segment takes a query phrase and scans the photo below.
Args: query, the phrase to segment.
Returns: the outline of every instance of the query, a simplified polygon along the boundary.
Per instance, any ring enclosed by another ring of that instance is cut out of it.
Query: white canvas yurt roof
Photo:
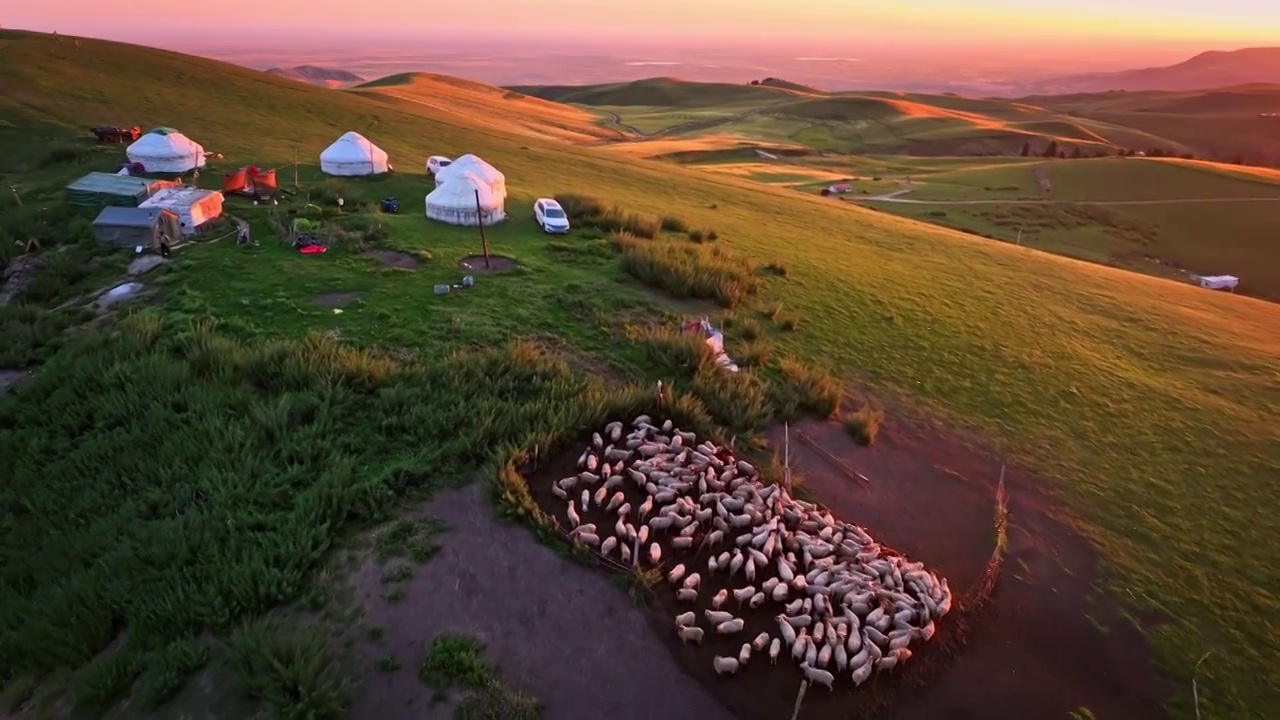
[[[505,199],[506,194],[505,176],[493,166],[476,155],[466,154],[454,160],[452,164],[440,170],[436,175],[437,187],[459,176],[463,173],[470,173],[490,187],[498,197]]]
[[[482,179],[468,171],[457,174],[427,195],[425,201],[426,217],[455,225],[476,226],[482,221],[486,226],[505,220],[504,202]],[[480,200],[477,208],[477,192]]]
[[[125,150],[130,163],[140,163],[147,172],[172,173],[182,173],[205,165],[205,153],[203,147],[181,133],[171,128],[158,127],[143,135]]]
[[[326,174],[340,176],[358,176],[378,174],[386,172],[390,169],[388,154],[359,133],[349,130],[320,154],[321,169]]]

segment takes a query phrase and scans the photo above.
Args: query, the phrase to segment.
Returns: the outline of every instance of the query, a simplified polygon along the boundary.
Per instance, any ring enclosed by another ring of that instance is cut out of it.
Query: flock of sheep
[[[564,502],[573,540],[627,566],[660,567],[675,588],[677,602],[691,606],[675,618],[674,631],[684,643],[702,644],[704,627],[725,638],[745,640],[736,654],[713,656],[716,675],[730,675],[766,652],[772,665],[784,651],[798,663],[807,681],[831,688],[839,676],[861,685],[876,671],[890,670],[911,658],[911,645],[929,641],[953,600],[946,580],[875,542],[863,529],[837,519],[815,505],[792,497],[782,486],[764,484],[752,464],[735,458],[730,449],[703,442],[667,421],[658,426],[644,414],[627,427],[621,422],[610,422],[578,459],[578,473],[557,481],[551,490]],[[763,628],[754,637],[748,624]]]

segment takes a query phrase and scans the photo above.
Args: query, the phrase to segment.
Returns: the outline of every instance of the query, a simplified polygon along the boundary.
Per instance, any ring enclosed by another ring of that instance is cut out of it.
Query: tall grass
[[[624,232],[634,236],[651,239],[657,237],[662,230],[670,230],[675,226],[684,226],[683,221],[674,217],[650,218],[626,210],[618,206],[609,206],[594,198],[575,194],[560,194],[555,197],[572,222],[578,225],[595,228],[606,233]]]
[[[686,242],[663,239],[648,241],[627,233],[614,233],[610,239],[615,248],[621,253],[623,270],[644,284],[665,290],[677,298],[695,298],[711,300],[726,308],[736,307],[749,296],[758,292],[762,285],[753,262],[720,246],[697,245]]]
[[[382,521],[395,498],[413,490],[461,482],[497,448],[527,440],[534,429],[573,424],[598,398],[591,383],[533,345],[518,341],[493,349],[463,349],[440,361],[412,366],[342,344],[330,335],[313,334],[299,341],[245,343],[207,320],[182,326],[151,313],[140,313],[105,331],[86,333],[14,393],[0,398],[0,456],[6,457],[6,482],[0,485],[0,503],[7,509],[0,553],[0,685],[18,676],[41,676],[92,661],[127,628],[127,642],[91,665],[75,683],[78,706],[104,708],[144,676],[163,694],[165,669],[181,665],[165,649],[207,631],[222,636],[279,604],[301,597],[341,527]]]

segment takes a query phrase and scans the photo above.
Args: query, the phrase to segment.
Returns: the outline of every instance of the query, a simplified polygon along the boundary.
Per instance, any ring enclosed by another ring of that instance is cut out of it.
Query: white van
[[[452,164],[452,160],[446,157],[433,155],[429,157],[426,163],[426,172],[433,176],[442,169]]]

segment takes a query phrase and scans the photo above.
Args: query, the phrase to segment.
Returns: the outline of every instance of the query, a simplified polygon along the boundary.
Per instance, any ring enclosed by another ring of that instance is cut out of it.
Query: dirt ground
[[[386,629],[386,637],[365,647],[367,671],[354,698],[350,718],[446,720],[452,716],[449,704],[430,705],[432,691],[420,682],[416,674],[433,638],[444,633],[466,634],[484,641],[505,683],[543,701],[546,720],[579,720],[596,717],[624,720],[680,719],[728,720],[732,718],[697,681],[683,672],[648,626],[648,617],[608,576],[560,556],[536,541],[528,528],[498,519],[479,482],[469,487],[440,495],[422,509],[425,514],[444,520],[451,528],[439,537],[442,549],[406,581],[407,598],[393,604],[382,599],[381,571],[371,559],[355,573],[356,598],[365,605],[367,623]],[[393,652],[402,668],[388,674],[375,668],[378,656]]]
[[[927,686],[892,697],[886,716],[896,720],[1064,718],[1073,710],[1086,707],[1101,719],[1139,720],[1166,717],[1161,705],[1168,691],[1154,673],[1144,636],[1121,613],[1118,607],[1094,588],[1098,558],[1084,537],[1053,516],[1033,477],[1010,467],[1004,474],[1010,512],[1007,553],[993,598],[972,620],[963,646],[927,679]],[[960,596],[976,584],[993,550],[994,497],[1002,463],[993,455],[925,424],[897,421],[890,414],[871,448],[858,447],[838,424],[810,422],[792,430],[791,465],[834,513],[862,524],[875,537],[942,573]],[[819,453],[796,440],[795,429],[805,433],[820,446],[865,476],[871,482],[852,481]],[[783,433],[773,434],[780,448]]]
[[[518,264],[513,258],[490,254],[487,267],[483,255],[474,255],[463,258],[459,263],[460,269],[470,274],[494,274],[514,271],[518,268]]]
[[[799,717],[814,720],[879,717],[900,720],[988,720],[1065,717],[1084,706],[1101,719],[1143,720],[1163,717],[1161,689],[1151,668],[1144,637],[1091,588],[1097,560],[1088,544],[1067,526],[1051,518],[1034,492],[1034,478],[1011,470],[1005,476],[1010,511],[1008,552],[992,598],[977,611],[965,597],[985,573],[994,549],[995,490],[1001,463],[988,455],[926,427],[887,420],[872,448],[857,447],[838,424],[813,422],[792,429],[791,466],[836,515],[864,526],[878,540],[947,577],[958,598],[957,609],[940,623],[939,632],[903,669],[876,676],[864,687],[810,688]],[[773,631],[775,609],[733,610],[746,621],[746,631],[730,640],[708,634],[703,648],[681,646],[672,630],[672,617],[690,607],[676,604],[672,587],[661,586],[651,616],[651,627],[686,671],[706,684],[735,716],[747,720],[790,718],[801,676],[794,662],[782,657],[775,668],[759,653],[736,677],[717,681],[710,663],[711,655],[736,655],[740,645],[762,631]],[[578,449],[531,474],[531,490],[540,504],[566,522],[563,503],[549,492],[549,482],[573,473]],[[705,573],[697,609],[723,586],[723,576],[705,574],[706,550],[682,562]],[[849,477],[821,454],[797,442],[797,429],[870,480],[869,485]],[[612,524],[614,519],[595,509],[582,514],[582,521]]]
[[[364,253],[360,256],[378,260],[383,267],[396,267],[406,269],[414,269],[418,268],[420,264],[418,260],[412,256],[402,252],[386,250],[372,250]]]
[[[322,307],[331,308],[340,308],[350,304],[360,297],[360,293],[356,292],[333,292],[319,294],[313,297],[313,303]]]

